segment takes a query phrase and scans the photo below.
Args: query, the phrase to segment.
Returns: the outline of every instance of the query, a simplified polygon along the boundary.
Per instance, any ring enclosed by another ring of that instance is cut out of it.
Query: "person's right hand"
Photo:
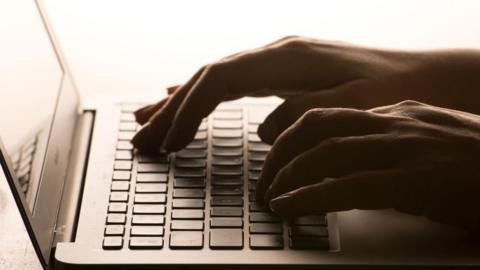
[[[345,107],[363,109],[390,104],[407,99],[414,99],[436,105],[467,110],[457,99],[462,98],[469,101],[468,95],[452,95],[450,89],[453,83],[458,94],[464,88],[480,84],[477,73],[470,71],[470,53],[456,55],[448,52],[432,53],[389,51],[297,37],[287,37],[255,50],[239,53],[203,67],[186,83],[176,89],[172,95],[154,105],[148,106],[136,112],[137,121],[144,126],[132,141],[135,147],[141,151],[153,153],[158,152],[162,147],[169,151],[176,151],[181,149],[192,140],[201,121],[205,117],[221,102],[246,96],[265,96],[276,95],[287,99],[265,121],[259,128],[258,133],[263,140],[272,144],[278,136],[308,109],[322,107]],[[458,79],[451,71],[456,69],[462,80]],[[478,69],[477,61],[473,61]]]
[[[140,150],[146,152],[156,152],[163,146],[168,150],[173,151],[181,149],[192,139],[201,120],[206,116],[222,101],[247,96],[263,96],[276,95],[286,98],[287,102],[271,115],[261,129],[260,136],[268,142],[273,142],[274,138],[308,109],[312,107],[346,106],[355,107],[354,100],[350,93],[343,93],[346,85],[358,83],[362,79],[368,76],[380,76],[396,71],[387,54],[343,44],[331,43],[295,37],[287,37],[255,50],[239,53],[203,67],[186,83],[176,89],[172,95],[156,104],[145,107],[136,112],[137,121],[141,124],[146,124],[133,140],[133,144]],[[371,56],[375,56],[376,60],[371,62]],[[403,58],[392,52],[398,58]]]

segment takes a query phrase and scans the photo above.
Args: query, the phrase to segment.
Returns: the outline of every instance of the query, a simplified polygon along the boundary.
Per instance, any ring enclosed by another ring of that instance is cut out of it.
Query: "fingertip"
[[[179,89],[180,85],[176,85],[168,87],[166,89],[168,95],[170,95],[174,93],[175,93],[175,91]]]
[[[258,128],[257,133],[262,140],[263,141],[269,144],[273,144],[276,139],[277,138],[279,133],[279,129],[277,125],[272,121],[267,119],[266,121],[261,124],[260,124]]]
[[[150,110],[148,109],[151,109],[153,105],[149,105],[144,107],[143,107],[133,112],[136,122],[140,124],[140,125],[144,125],[148,121],[149,115],[147,118],[146,114],[147,116],[146,112]]]
[[[287,194],[285,194],[274,198],[269,202],[269,206],[272,211],[282,216],[289,216],[291,200],[291,196]]]
[[[158,154],[160,151],[158,140],[152,139],[152,135],[151,126],[148,124],[140,129],[137,133],[132,139],[131,142],[135,149],[136,148],[140,153],[151,154]]]

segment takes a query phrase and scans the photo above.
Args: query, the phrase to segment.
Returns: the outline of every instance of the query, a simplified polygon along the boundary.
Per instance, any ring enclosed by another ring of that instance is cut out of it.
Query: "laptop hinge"
[[[54,233],[54,240],[51,247],[54,248],[58,242],[69,242],[74,241],[76,231],[76,227],[83,189],[84,178],[87,164],[94,119],[95,115],[93,111],[87,111],[80,115],[76,123],[74,139],[70,155],[67,173],[61,201],[60,208]]]

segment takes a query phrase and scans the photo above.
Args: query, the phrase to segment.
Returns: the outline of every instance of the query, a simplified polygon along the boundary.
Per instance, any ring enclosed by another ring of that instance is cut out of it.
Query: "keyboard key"
[[[178,168],[205,168],[207,163],[206,160],[207,159],[183,159],[177,158],[175,162],[175,167]]]
[[[213,157],[212,160],[212,165],[231,166],[241,166],[243,163],[243,158],[241,157]]]
[[[243,148],[223,148],[215,147],[213,148],[212,149],[212,155],[214,156],[233,157],[239,157],[243,156]]]
[[[129,247],[131,249],[161,249],[163,246],[163,238],[161,237],[132,237],[130,238]]]
[[[282,234],[283,231],[282,224],[268,223],[254,223],[250,225],[249,230],[251,234]]]
[[[115,180],[122,180],[129,181],[131,177],[131,173],[128,171],[114,171],[113,174],[112,179]]]
[[[104,249],[121,249],[123,246],[123,238],[120,236],[107,236],[109,237],[105,237],[103,241],[103,245],[102,245]]]
[[[175,209],[203,209],[205,208],[205,204],[204,200],[200,199],[174,199],[172,205],[174,210]]]
[[[136,193],[166,193],[167,189],[167,185],[162,183],[137,183],[136,187],[135,189]]]
[[[204,218],[204,212],[203,210],[199,210],[181,209],[177,209],[172,211],[172,219],[199,219],[203,220]]]
[[[108,214],[107,217],[106,223],[109,224],[120,224],[122,225],[126,223],[126,215],[124,214]]]
[[[121,141],[119,140],[128,141],[132,141],[130,140],[134,137],[135,133],[136,132],[128,131],[122,131],[118,133],[118,140]]]
[[[303,236],[298,236],[294,237],[290,237],[290,248],[293,249],[317,249],[328,250],[329,248],[329,241],[327,237],[323,237]]]
[[[156,204],[162,204],[166,203],[166,195],[164,194],[150,193],[152,194],[136,194],[134,198],[134,202],[137,203],[143,204],[144,203],[151,204],[149,203]]]
[[[205,187],[206,183],[205,179],[191,178],[176,178],[174,181],[174,188],[201,188]]]
[[[243,226],[243,220],[242,218],[232,217],[215,217],[210,220],[210,227],[213,228],[242,228]]]
[[[165,216],[163,215],[133,215],[131,221],[132,225],[164,225],[165,223]]]
[[[243,231],[240,229],[210,229],[210,249],[243,249]]]
[[[146,155],[142,154],[138,156],[139,163],[168,163],[169,161],[169,156],[165,153],[159,153],[161,154],[153,155]]]
[[[184,149],[177,152],[176,155],[177,158],[188,159],[202,159],[207,157],[207,151],[202,149]]]
[[[168,178],[168,176],[167,174],[159,173],[138,173],[137,176],[137,181],[138,183],[147,182],[158,182],[163,183],[167,182]]]
[[[249,214],[249,221],[252,222],[270,223],[281,222],[281,218],[277,215],[273,213],[265,212],[254,212]]]
[[[133,214],[165,214],[166,209],[165,205],[159,204],[135,204],[133,208]]]
[[[250,161],[249,164],[249,170],[254,171],[261,171],[263,167],[264,163],[263,161]]]
[[[271,147],[270,145],[260,142],[250,142],[248,146],[248,150],[251,152],[266,152],[270,151]]]
[[[110,202],[128,202],[129,195],[128,192],[111,192],[110,195]]]
[[[217,176],[239,176],[243,175],[243,167],[239,166],[212,166],[212,170],[211,171],[212,175]]]
[[[186,231],[200,231],[204,229],[204,225],[203,221],[199,220],[172,220],[171,222],[171,226],[170,226],[172,231],[179,231],[177,230]]]
[[[211,193],[212,195],[229,196],[227,195],[236,196],[234,195],[242,196],[243,194],[243,188],[234,186],[233,187],[227,186],[213,186],[211,189]]]
[[[135,122],[136,120],[135,121],[135,116],[131,113],[122,113],[120,116],[120,121],[123,122]]]
[[[194,137],[194,140],[206,140],[207,138],[207,133],[204,131],[197,131],[197,132]]]
[[[215,138],[241,138],[243,135],[243,130],[239,129],[214,129],[212,132],[212,136]]]
[[[325,226],[327,225],[327,221],[325,216],[323,215],[310,215],[306,216],[297,217],[293,220],[293,224],[298,225],[306,225],[321,226]]]
[[[255,202],[259,201],[258,200],[256,195],[256,191],[251,191],[249,195],[248,194],[249,201],[250,203]]]
[[[185,147],[185,149],[192,149],[190,150],[199,149],[206,149],[208,145],[208,144],[207,140],[193,140],[192,142]]]
[[[240,207],[212,207],[210,213],[211,217],[243,217],[243,209]]]
[[[255,180],[249,180],[248,183],[248,187],[249,191],[256,191],[256,189],[257,181]]]
[[[268,207],[265,206],[265,204],[257,202],[251,202],[249,206],[249,211],[252,212],[268,212],[270,211]]]
[[[130,235],[133,236],[163,236],[164,234],[164,230],[163,226],[132,226],[130,231]]]
[[[126,213],[128,208],[126,203],[110,203],[108,207],[108,212],[111,213]]]
[[[107,225],[105,229],[104,234],[106,236],[123,236],[125,231],[125,229],[123,225]]]
[[[137,171],[140,173],[167,173],[169,170],[169,166],[168,164],[160,163],[140,163],[142,164],[138,164]]]
[[[243,206],[243,198],[239,196],[216,196],[211,198],[211,206]]]
[[[213,123],[213,128],[218,129],[240,129],[244,126],[243,125],[242,121],[223,120],[215,120]]]
[[[129,189],[130,183],[125,181],[113,181],[111,185],[111,190],[114,191],[129,191]]]
[[[249,124],[247,130],[248,128],[248,133],[251,133],[256,134],[258,129],[258,126],[260,125],[254,124]]]
[[[233,177],[217,176],[213,176],[211,180],[213,186],[242,186],[243,184],[243,178],[241,177]]]
[[[176,168],[175,171],[174,175],[177,179],[177,177],[182,178],[202,178],[206,177],[206,170],[204,169],[196,169],[194,168],[190,169],[180,168]]]
[[[138,126],[136,123],[132,122],[122,122],[121,124],[120,122],[119,130],[122,131],[136,131]]]
[[[201,199],[205,198],[205,191],[202,189],[174,189],[173,196],[173,198],[201,198]]]
[[[115,154],[115,159],[118,160],[129,160],[129,161],[133,160],[133,156],[132,151],[122,150],[117,150]]]
[[[212,141],[212,145],[215,147],[225,147],[229,148],[234,147],[242,147],[243,145],[243,139],[239,138],[235,139],[224,139],[214,138]]]
[[[114,169],[117,170],[128,170],[128,171],[132,169],[132,162],[130,161],[116,161],[114,164]]]
[[[242,112],[238,111],[215,111],[214,114],[214,119],[217,120],[241,120],[242,118]]]
[[[267,153],[261,152],[249,152],[248,156],[248,160],[250,161],[254,161],[261,162],[265,161]]]
[[[258,171],[249,171],[249,180],[259,180],[260,172]]]
[[[171,249],[198,249],[203,247],[203,232],[201,231],[173,231],[175,232],[171,232],[169,245]]]
[[[117,144],[117,150],[133,150],[134,148],[132,144],[128,141],[119,141]]]
[[[284,247],[283,239],[281,235],[250,235],[250,248],[255,249],[283,249]]]
[[[326,227],[322,226],[293,226],[289,228],[289,235],[292,236],[311,236],[324,237],[328,237],[328,231]]]
[[[253,142],[260,142],[262,141],[260,137],[256,134],[248,134],[248,142],[252,143]]]
[[[202,121],[197,130],[200,131],[206,131],[208,127],[207,121]]]

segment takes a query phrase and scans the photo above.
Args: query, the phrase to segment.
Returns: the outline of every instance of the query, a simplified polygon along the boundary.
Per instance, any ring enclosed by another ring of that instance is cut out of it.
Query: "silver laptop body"
[[[262,207],[253,199],[255,178],[267,147],[261,144],[255,134],[255,127],[279,102],[275,99],[247,99],[223,104],[205,120],[190,148],[167,159],[140,156],[130,149],[128,140],[139,127],[133,122],[132,110],[159,98],[139,94],[135,97],[104,97],[80,102],[75,85],[41,4],[30,0],[16,0],[0,6],[1,13],[24,14],[24,18],[2,16],[2,33],[10,43],[3,49],[8,60],[0,64],[1,72],[11,69],[0,83],[2,119],[1,130],[1,165],[43,267],[74,269],[99,268],[241,268],[307,268],[369,266],[397,267],[402,266],[480,266],[480,249],[477,241],[460,229],[434,223],[424,218],[405,215],[392,210],[372,211],[350,211],[283,222]],[[236,147],[242,153],[235,156],[241,166],[224,168],[214,162],[232,161],[224,156],[233,155],[215,143],[240,142]],[[230,183],[240,178],[243,182],[232,189]],[[198,159],[206,160],[205,165],[198,165]],[[240,208],[242,214],[231,214]]]

